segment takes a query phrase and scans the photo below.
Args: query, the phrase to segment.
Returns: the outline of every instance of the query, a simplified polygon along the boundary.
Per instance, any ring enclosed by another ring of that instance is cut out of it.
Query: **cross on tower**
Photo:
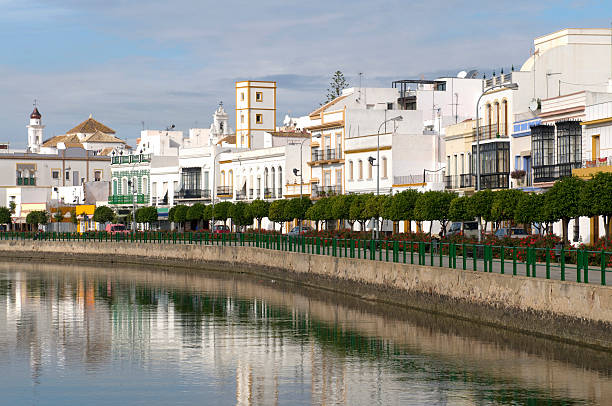
[[[38,104],[38,100],[35,98],[33,102],[33,106],[36,108]]]

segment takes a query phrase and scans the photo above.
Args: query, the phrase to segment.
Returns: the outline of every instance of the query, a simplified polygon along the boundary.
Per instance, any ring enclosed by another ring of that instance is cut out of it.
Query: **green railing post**
[[[462,243],[462,269],[465,270],[466,270],[467,264],[467,251],[466,244],[464,243]]]
[[[430,266],[434,266],[434,256],[433,243],[433,239],[430,243]]]
[[[506,247],[502,246],[500,248],[500,272],[501,274],[505,274],[505,248]]]
[[[441,240],[438,242],[439,256],[439,267],[442,267],[443,265],[443,244]]]
[[[605,252],[602,248],[600,260],[601,274],[601,285],[605,286],[606,284],[606,265],[605,256]]]
[[[512,257],[513,275],[516,276],[517,274],[517,270],[516,253],[516,247],[512,247]]]
[[[536,257],[537,252],[537,248],[532,248],[532,262],[531,260],[532,266],[532,277],[536,277],[537,259],[537,255]]]
[[[335,257],[337,256],[337,242],[336,238],[332,238],[332,256]]]
[[[472,263],[473,267],[473,271],[477,271],[477,248],[476,244],[472,244],[472,250],[473,248],[472,255],[473,260]]]
[[[562,245],[560,256],[560,267],[561,277],[561,281],[565,281],[565,267],[566,269],[565,262],[565,253],[564,248]]]
[[[588,269],[589,263],[588,265],[589,252],[587,251],[586,250],[583,256],[584,264],[583,263],[584,273],[584,283],[588,283],[589,281],[588,276]]]
[[[549,248],[545,248],[546,250],[546,279],[550,279],[550,250]]]
[[[583,251],[581,250],[576,250],[576,282],[580,283],[581,281],[581,274],[583,259],[582,261]]]
[[[530,248],[528,247],[526,248],[525,249],[525,260],[526,272],[526,276],[529,277],[530,275]]]

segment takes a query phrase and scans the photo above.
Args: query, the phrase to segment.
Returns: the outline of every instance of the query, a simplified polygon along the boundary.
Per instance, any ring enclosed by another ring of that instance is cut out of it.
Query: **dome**
[[[41,115],[36,106],[30,116],[30,119],[41,119]]]

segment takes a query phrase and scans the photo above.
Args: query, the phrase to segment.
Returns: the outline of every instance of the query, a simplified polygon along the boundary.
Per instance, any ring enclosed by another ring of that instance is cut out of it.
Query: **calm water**
[[[14,405],[37,404],[139,404],[148,405],[203,404],[207,405],[286,404],[368,405],[419,404],[479,405],[490,404],[612,404],[612,363],[610,355],[422,313],[381,306],[266,280],[210,273],[196,275],[163,270],[4,263],[0,265],[0,404]]]

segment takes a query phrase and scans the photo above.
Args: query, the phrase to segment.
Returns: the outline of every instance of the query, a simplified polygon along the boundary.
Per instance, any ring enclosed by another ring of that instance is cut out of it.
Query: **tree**
[[[63,220],[63,216],[61,211],[58,207],[56,211],[53,215],[53,219],[58,223],[62,221]]]
[[[252,201],[250,205],[250,209],[251,213],[258,223],[258,229],[261,230],[261,225],[262,219],[268,216],[269,208],[270,204],[266,201],[259,199],[255,199],[257,200]]]
[[[527,232],[528,227],[532,227],[534,223],[541,221],[541,211],[542,209],[540,205],[542,200],[539,195],[532,193],[523,193],[519,198],[515,206],[514,218],[515,222],[523,225]]]
[[[270,221],[277,222],[281,222],[281,233],[283,228],[283,222],[287,220],[285,209],[286,205],[288,201],[284,199],[276,200],[271,203],[269,208],[268,217]]]
[[[203,220],[204,216],[204,212],[206,208],[206,206],[200,203],[195,203],[195,204],[191,206],[187,209],[186,216],[186,220],[191,221],[197,220],[195,221]]]
[[[410,221],[414,219],[414,208],[416,201],[420,195],[419,191],[408,189],[389,197],[383,204],[382,213],[383,218],[396,222],[401,221]]]
[[[612,173],[608,172],[599,172],[585,183],[581,196],[581,203],[585,215],[592,216],[602,216],[605,230],[605,238],[607,242],[611,242],[610,235],[610,224],[612,216]]]
[[[361,230],[365,230],[365,223],[369,218],[365,209],[367,201],[369,200],[372,195],[370,194],[359,194],[361,195],[356,195],[352,198],[351,205],[349,211],[349,217],[350,221],[355,221],[359,222],[361,226]]]
[[[12,200],[9,204],[9,208],[11,215],[15,214],[16,210],[16,203],[13,201]]]
[[[306,212],[305,217],[310,220],[315,222],[315,227],[318,232],[319,229],[319,223],[325,220],[325,211],[327,210],[327,206],[328,198],[321,198],[314,203]]]
[[[232,203],[227,201],[223,201],[215,204],[213,210],[215,221],[219,220],[224,222],[224,224],[229,217],[229,215],[230,208],[233,204]]]
[[[331,206],[332,216],[336,219],[343,221],[347,221],[349,224],[352,231],[353,225],[355,221],[350,218],[350,208],[355,195],[338,195],[333,198],[331,202]]]
[[[449,207],[449,217],[451,221],[460,222],[462,223],[462,230],[463,228],[463,222],[473,220],[469,207],[469,196],[460,196],[462,197],[457,197],[452,200]]]
[[[439,221],[441,228],[441,235],[444,236],[446,231],[446,227],[449,220],[449,211],[451,202],[457,195],[453,193],[444,191],[427,191],[418,198],[415,204],[415,217],[420,220],[429,221],[433,223],[433,221]],[[432,224],[430,224],[430,236],[432,229]]]
[[[11,224],[11,213],[9,208],[5,207],[0,207],[0,224]]]
[[[301,220],[305,218],[306,212],[310,206],[310,199],[307,200],[303,198],[288,199],[284,208],[285,212],[285,218],[289,221],[295,219],[299,219]]]
[[[240,201],[230,207],[229,211],[229,215],[236,227],[240,227],[252,225],[254,218],[251,212],[250,204]]]
[[[185,223],[186,219],[187,221],[186,215],[188,210],[188,206],[184,205],[179,205],[172,207],[169,211],[169,221],[176,223],[180,226]]]
[[[31,211],[26,217],[26,223],[31,225],[32,227],[37,229],[40,224],[44,225],[48,223],[48,213],[45,211]]]
[[[106,206],[100,206],[95,209],[93,216],[93,220],[98,223],[102,223],[102,224],[113,221],[115,217],[115,213],[114,212],[110,207]]]
[[[481,223],[483,232],[486,232],[487,224],[490,221],[492,221],[492,217],[491,213],[494,196],[494,192],[490,190],[482,190],[477,192],[472,196],[470,197],[469,204],[469,209],[473,217],[477,217]]]
[[[499,229],[499,224],[504,221],[514,221],[515,219],[516,207],[518,202],[524,193],[520,190],[516,189],[503,189],[505,190],[500,190],[494,193],[494,197],[491,209],[491,216],[497,223]]]
[[[149,206],[145,206],[137,209],[135,215],[137,223],[141,223],[145,224],[150,225],[158,220],[158,215],[156,207]]]
[[[569,176],[556,181],[554,185],[545,193],[546,197],[545,201],[547,208],[550,212],[551,217],[562,221],[563,237],[563,242],[568,243],[568,230],[569,220],[580,216],[584,214],[581,198],[583,191],[585,182],[581,179],[573,176]]]
[[[346,81],[344,76],[342,72],[338,70],[333,75],[330,82],[327,92],[326,100],[321,104],[325,104],[332,101],[338,97],[342,94],[342,90],[348,88],[349,86],[348,82]]]
[[[70,220],[71,224],[72,224],[76,227],[78,223],[78,217],[75,209],[72,209],[70,213]]]

